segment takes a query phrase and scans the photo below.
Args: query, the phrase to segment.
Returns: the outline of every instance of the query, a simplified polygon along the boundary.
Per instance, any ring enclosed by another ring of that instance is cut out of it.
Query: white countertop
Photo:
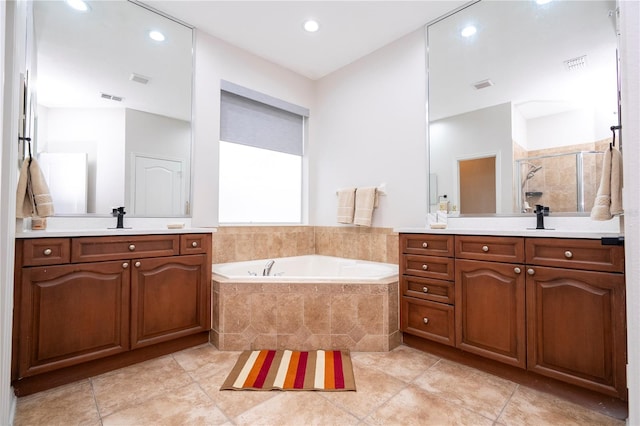
[[[522,217],[447,217],[447,227],[443,229],[432,229],[426,226],[422,228],[397,228],[393,230],[400,233],[416,233],[468,235],[513,236],[559,238],[570,238],[599,239],[605,237],[617,238],[623,235],[622,228],[618,217],[608,221],[593,221],[587,216],[549,216],[544,218],[546,229],[540,230],[535,229],[536,223],[535,215],[531,217],[526,216]]]
[[[29,220],[19,221],[16,228],[16,238],[80,237],[85,236],[115,236],[138,235],[167,234],[206,233],[215,233],[217,228],[206,228],[192,227],[190,218],[125,218],[124,224],[125,228],[115,229],[116,219],[108,217],[52,217],[47,219],[47,230],[31,230]],[[169,228],[170,225],[183,226],[182,228]]]

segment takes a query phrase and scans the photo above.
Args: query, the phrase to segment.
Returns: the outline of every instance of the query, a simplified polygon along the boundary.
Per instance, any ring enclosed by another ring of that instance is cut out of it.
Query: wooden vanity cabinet
[[[516,375],[529,383],[540,381],[544,376],[624,400],[627,400],[626,381],[626,332],[624,250],[623,246],[603,245],[599,239],[586,239],[427,234],[404,234],[400,233],[401,324],[405,343],[435,350],[439,354],[476,363],[472,354],[497,361],[509,377]],[[420,243],[433,238],[454,243],[454,252],[443,251],[422,258],[427,268],[420,267]],[[444,265],[443,257],[453,261],[453,281],[435,279],[426,275],[432,264]],[[454,320],[455,330],[442,326]],[[437,263],[431,260],[435,256],[441,258]],[[437,342],[456,347],[438,346]],[[529,372],[538,373],[533,380]],[[430,320],[421,324],[423,318]]]
[[[620,246],[604,246],[598,240],[540,239],[527,239],[527,276],[526,280],[527,302],[528,346],[527,368],[531,371],[624,399],[627,397],[626,384],[626,324],[624,262],[624,249]]]
[[[16,240],[16,272],[12,380],[18,396],[65,383],[65,375],[76,379],[93,373],[105,371],[207,341],[211,322],[210,288],[211,266],[211,234],[185,234],[23,239]]]
[[[455,301],[454,282],[453,236],[445,235],[400,234],[400,247],[401,271],[400,275],[401,301],[401,331],[413,334],[451,346],[455,344],[454,306]]]

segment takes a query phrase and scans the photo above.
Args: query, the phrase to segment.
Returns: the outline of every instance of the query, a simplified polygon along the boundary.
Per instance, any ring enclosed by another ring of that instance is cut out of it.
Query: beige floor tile
[[[89,381],[85,380],[28,396],[19,398],[17,402],[14,426],[41,425],[55,426],[60,425],[100,425],[100,419]]]
[[[191,378],[179,364],[170,356],[166,356],[127,367],[95,377],[91,381],[100,415],[105,416],[128,407],[157,396],[169,390],[184,386],[192,382]]]
[[[302,425],[354,425],[360,423],[357,418],[332,404],[316,391],[280,391],[277,396],[258,405],[233,419],[234,423],[238,425],[273,425],[284,426],[291,425],[295,426]]]
[[[370,425],[383,425],[387,426],[396,425],[419,425],[423,426],[434,425],[440,426],[449,425],[458,425],[489,426],[493,424],[492,420],[488,419],[461,406],[440,398],[414,385],[409,385],[363,421]]]
[[[432,366],[438,362],[439,358],[433,355],[429,354],[404,346],[400,346],[388,352],[351,352],[353,363],[368,367],[375,368],[405,382],[410,382],[423,373]]]
[[[516,391],[499,418],[498,422],[505,425],[534,425],[538,426],[551,425],[575,426],[592,425],[614,425],[621,426],[626,425],[624,421],[612,418],[576,405],[564,400],[556,398],[551,395],[536,391],[519,385]]]
[[[191,383],[184,387],[169,390],[160,395],[111,414],[102,418],[103,426],[146,425],[160,426],[165,425],[188,425],[192,426],[203,425],[221,425],[230,421],[216,406],[214,402],[204,393],[196,383]]]
[[[337,406],[353,414],[358,418],[363,419],[375,409],[381,405],[402,389],[407,386],[407,383],[375,369],[369,368],[354,364],[354,373],[357,391],[355,392],[324,392],[320,394]]]
[[[440,360],[439,362],[415,380],[413,383],[425,390],[447,400],[463,406],[488,418],[496,420],[507,402],[516,389],[517,385],[509,381],[460,364],[445,360]]]
[[[180,366],[196,380],[210,376],[222,371],[228,373],[235,364],[241,351],[221,351],[211,345],[204,345],[195,348],[189,349],[173,354],[173,357]]]

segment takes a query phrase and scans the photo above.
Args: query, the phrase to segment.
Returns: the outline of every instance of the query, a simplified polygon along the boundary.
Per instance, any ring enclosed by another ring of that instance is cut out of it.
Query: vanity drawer
[[[493,261],[516,263],[523,263],[525,258],[524,251],[524,238],[518,237],[469,236],[455,236],[455,254],[456,258],[465,259]]]
[[[453,245],[454,239],[452,235],[422,234],[400,234],[400,246],[402,253],[411,254],[437,256],[447,256],[452,257],[454,254],[454,247]]]
[[[80,237],[72,239],[72,262],[86,262],[137,258],[157,257],[179,255],[179,235],[146,235],[144,236],[125,236],[103,237]]]
[[[602,245],[600,240],[592,239],[536,238],[525,238],[526,264],[567,268],[608,272],[624,272],[624,246]]]
[[[402,297],[402,331],[451,346],[455,345],[454,306],[406,297]]]
[[[401,256],[401,268],[404,274],[417,276],[421,277],[445,280],[454,280],[454,259],[445,257],[408,255]]]
[[[180,255],[191,254],[197,254],[206,253],[208,245],[211,246],[210,234],[180,234]]]
[[[70,263],[71,244],[69,238],[37,238],[35,239],[26,239],[22,240],[22,253],[24,266],[38,266]]]
[[[454,291],[455,286],[453,281],[445,281],[411,276],[403,275],[401,278],[402,295],[453,305],[455,300]]]

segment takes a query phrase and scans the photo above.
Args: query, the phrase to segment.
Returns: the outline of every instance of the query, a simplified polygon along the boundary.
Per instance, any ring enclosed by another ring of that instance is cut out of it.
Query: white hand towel
[[[345,188],[338,190],[338,198],[337,221],[339,223],[349,224],[353,223],[355,206],[355,196],[356,188]]]
[[[46,181],[37,161],[33,158],[24,160],[21,169],[17,189],[16,218],[35,217],[45,217],[52,216],[54,212],[53,202]]]
[[[354,224],[362,226],[371,226],[373,210],[377,205],[377,191],[375,187],[368,187],[366,188],[357,188],[355,198],[355,205]]]
[[[602,221],[611,219],[613,215],[622,213],[622,165],[620,152],[615,147],[606,151],[603,159],[602,174],[600,183],[590,216],[592,220]]]

